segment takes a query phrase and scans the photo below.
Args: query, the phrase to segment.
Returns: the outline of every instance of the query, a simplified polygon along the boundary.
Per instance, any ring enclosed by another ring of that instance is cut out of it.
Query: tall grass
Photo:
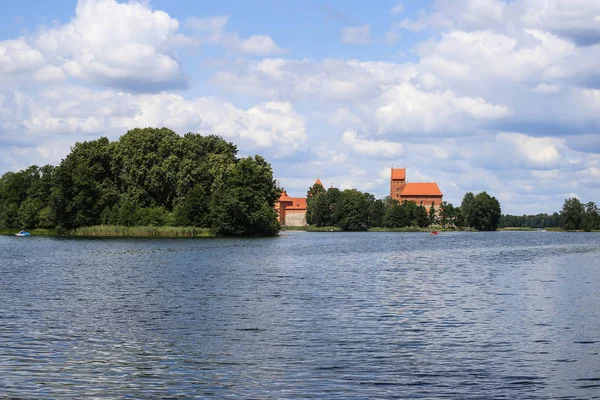
[[[214,237],[217,235],[207,228],[159,226],[135,226],[129,227],[125,226],[103,225],[96,226],[84,227],[75,229],[68,232],[68,236],[105,237]]]

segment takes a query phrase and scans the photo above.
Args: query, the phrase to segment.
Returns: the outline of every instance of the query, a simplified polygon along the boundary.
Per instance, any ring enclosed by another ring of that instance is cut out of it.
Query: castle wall
[[[400,202],[406,201],[410,201],[415,203],[418,205],[422,205],[429,209],[433,201],[435,208],[439,208],[442,203],[442,198],[438,196],[404,196],[400,198]]]
[[[290,226],[307,226],[306,219],[306,210],[286,210],[285,219],[285,224],[283,225]]]

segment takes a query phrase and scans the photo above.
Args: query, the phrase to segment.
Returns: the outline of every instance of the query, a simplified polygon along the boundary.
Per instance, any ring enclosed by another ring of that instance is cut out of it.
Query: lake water
[[[436,237],[422,233],[328,233],[284,232],[276,239],[81,239],[0,237],[0,396],[24,398],[226,398],[511,398],[600,398],[600,235],[592,233],[508,232],[484,233],[443,233]]]

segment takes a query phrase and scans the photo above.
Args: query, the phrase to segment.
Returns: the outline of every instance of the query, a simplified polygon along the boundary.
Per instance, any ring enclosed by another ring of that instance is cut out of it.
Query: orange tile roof
[[[286,207],[286,210],[306,210],[307,208],[307,199],[305,198],[290,198],[293,202],[291,206]]]
[[[392,168],[391,171],[391,179],[397,180],[395,179],[404,180],[406,179],[406,168]]]
[[[401,193],[401,196],[418,196],[416,195],[425,196],[443,196],[443,195],[438,186],[437,183],[429,182],[408,182],[405,186]]]
[[[291,197],[289,197],[285,190],[282,190],[282,192],[279,199],[280,202],[289,202],[293,201]]]
[[[321,182],[319,178],[318,177],[315,183],[316,184],[318,184],[324,187],[324,186]]]

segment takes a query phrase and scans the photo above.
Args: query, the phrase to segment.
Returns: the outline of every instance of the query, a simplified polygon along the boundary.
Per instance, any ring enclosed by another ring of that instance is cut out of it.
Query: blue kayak
[[[16,236],[24,237],[29,236],[31,236],[30,232],[29,232],[22,230],[20,232],[16,233]]]

